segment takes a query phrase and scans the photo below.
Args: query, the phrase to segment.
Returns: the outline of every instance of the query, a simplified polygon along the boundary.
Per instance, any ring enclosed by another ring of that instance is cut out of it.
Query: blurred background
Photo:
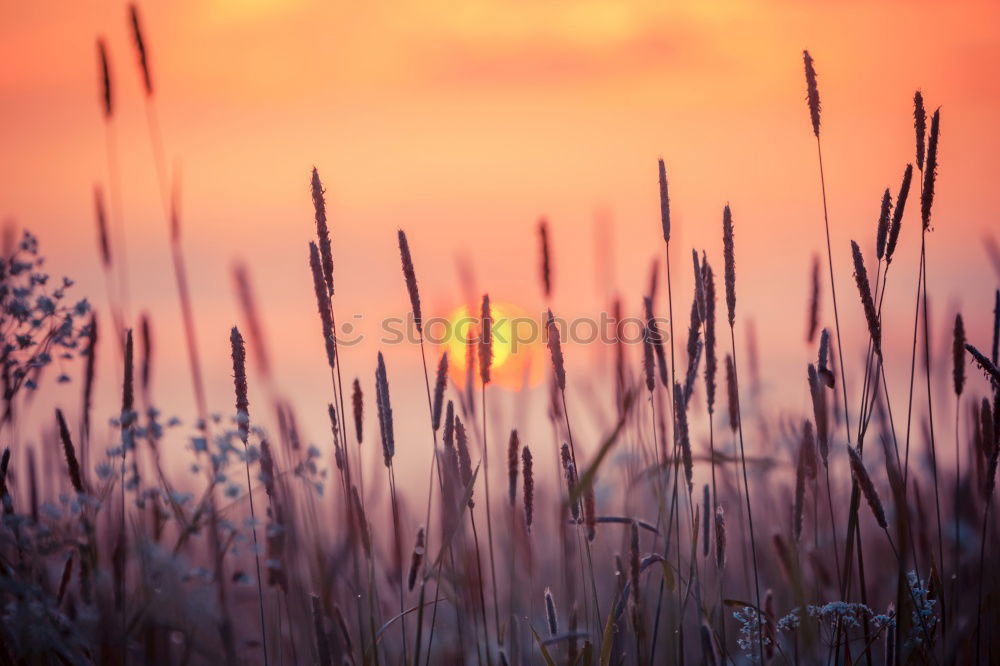
[[[231,270],[241,260],[249,269],[278,386],[297,408],[305,437],[329,450],[325,409],[330,390],[308,264],[307,242],[315,236],[308,178],[316,165],[326,187],[334,255],[338,320],[357,314],[366,342],[342,351],[344,382],[357,375],[372,396],[377,322],[410,309],[398,262],[396,228],[407,230],[427,315],[449,315],[466,302],[461,272],[473,275],[474,289],[537,316],[545,308],[539,283],[538,219],[549,219],[554,263],[553,309],[563,317],[596,316],[620,293],[626,313],[639,313],[654,259],[663,260],[655,160],[666,160],[674,215],[673,258],[678,338],[686,329],[691,287],[690,248],[704,249],[721,275],[721,210],[729,201],[736,223],[740,346],[753,320],[759,356],[760,410],[805,410],[805,364],[816,352],[804,342],[813,253],[825,252],[815,143],[806,110],[802,49],[815,57],[823,109],[824,154],[849,385],[859,385],[866,337],[851,276],[849,239],[858,239],[873,271],[875,228],[883,188],[896,192],[906,162],[913,162],[912,95],[920,87],[930,110],[942,107],[940,174],[928,258],[933,346],[944,351],[955,310],[961,307],[972,342],[988,348],[998,261],[987,249],[1000,201],[994,166],[1000,147],[1000,10],[994,3],[675,3],[598,0],[526,2],[408,0],[390,3],[315,2],[304,0],[213,0],[201,2],[140,3],[166,160],[179,183],[183,234],[211,411],[232,412],[229,328],[241,321]],[[75,278],[74,296],[87,296],[110,324],[97,244],[92,188],[109,188],[108,140],[99,100],[97,38],[107,40],[114,94],[113,132],[126,243],[114,250],[128,261],[132,317],[149,312],[155,344],[153,395],[163,411],[191,423],[194,411],[168,239],[136,56],[122,2],[6,3],[0,13],[0,220],[37,233],[51,272]],[[911,194],[884,311],[887,338],[899,345],[886,357],[896,399],[905,398],[919,243],[919,205]],[[577,403],[582,437],[602,431],[606,420],[584,397],[610,387],[609,350],[597,345],[566,347],[571,412]],[[427,445],[419,350],[407,344],[384,347],[400,430]],[[517,398],[512,384],[496,389],[497,429],[508,428],[518,408],[528,423],[544,424],[544,383]],[[101,342],[98,414],[116,413],[120,366],[109,336]],[[75,380],[45,395],[74,412],[82,364],[63,367]],[[251,359],[251,412],[263,398]],[[821,323],[833,325],[827,286],[823,283]],[[31,410],[19,425],[31,432]],[[51,411],[29,406],[49,422]]]

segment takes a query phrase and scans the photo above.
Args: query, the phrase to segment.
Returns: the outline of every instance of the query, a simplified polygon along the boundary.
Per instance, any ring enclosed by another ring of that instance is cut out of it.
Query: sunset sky
[[[816,150],[804,99],[802,49],[809,48],[818,69],[834,258],[848,356],[859,357],[865,338],[851,277],[849,239],[858,239],[873,271],[875,226],[882,190],[896,192],[905,164],[913,161],[912,96],[917,87],[942,115],[940,174],[928,257],[936,344],[943,344],[954,310],[961,306],[973,341],[986,342],[998,273],[983,245],[1000,205],[995,156],[1000,153],[1000,10],[995,3],[737,3],[494,1],[315,2],[307,0],[211,0],[140,4],[156,89],[154,103],[169,164],[180,176],[184,238],[212,410],[231,411],[228,330],[241,322],[230,275],[235,260],[249,264],[280,385],[297,403],[313,438],[320,439],[329,387],[307,261],[313,231],[309,170],[316,165],[326,185],[336,268],[338,318],[364,313],[363,326],[409,311],[396,249],[396,229],[407,230],[427,313],[445,315],[464,304],[458,264],[470,266],[478,290],[533,314],[542,312],[536,225],[540,215],[550,219],[555,267],[554,309],[566,316],[596,315],[619,292],[629,313],[638,313],[653,259],[662,256],[655,160],[665,158],[672,193],[674,286],[680,336],[690,303],[690,247],[704,248],[721,274],[721,210],[729,201],[736,223],[740,322],[756,320],[765,382],[789,409],[803,408],[806,399],[782,378],[802,376],[812,351],[803,343],[811,256],[824,249]],[[157,342],[156,394],[165,412],[193,415],[174,281],[138,69],[123,2],[6,3],[0,11],[0,218],[36,232],[53,272],[77,278],[76,290],[106,314],[107,300],[98,256],[93,207],[94,184],[108,188],[106,129],[98,98],[96,39],[103,36],[110,52],[115,109],[112,129],[120,173],[133,313],[149,311]],[[911,197],[886,302],[887,338],[909,341],[919,241],[919,207]],[[384,349],[392,381],[423,390],[418,351],[405,345]],[[344,373],[370,386],[377,344],[370,341],[344,352]],[[598,352],[570,346],[567,360],[573,392],[604,381],[586,375]],[[106,343],[101,381],[110,414],[118,379]],[[399,418],[426,418],[421,400],[398,406]],[[55,390],[55,400],[77,405],[79,384]],[[908,353],[886,359],[894,372],[909,367]],[[833,319],[824,285],[823,323]]]

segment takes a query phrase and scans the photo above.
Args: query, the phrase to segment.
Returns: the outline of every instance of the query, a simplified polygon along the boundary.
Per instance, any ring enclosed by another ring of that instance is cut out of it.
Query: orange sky
[[[704,247],[719,265],[721,208],[730,201],[736,218],[740,314],[756,318],[769,382],[779,384],[785,371],[800,374],[808,351],[802,344],[809,260],[822,241],[814,142],[805,109],[801,49],[811,49],[819,74],[835,258],[852,350],[864,340],[850,279],[848,239],[857,238],[870,257],[881,190],[897,187],[905,163],[913,160],[911,94],[921,86],[930,107],[942,106],[941,170],[929,254],[933,312],[942,318],[961,304],[974,337],[984,337],[996,276],[980,243],[1000,205],[994,158],[1000,151],[1000,11],[995,3],[746,3],[413,1],[358,3],[291,0],[142,3],[167,157],[181,168],[185,241],[195,292],[195,308],[214,410],[229,408],[228,327],[239,321],[229,270],[236,257],[250,264],[280,382],[306,412],[320,414],[328,391],[306,257],[312,232],[308,171],[315,164],[326,182],[333,232],[339,312],[363,312],[371,321],[409,308],[398,265],[395,229],[407,229],[426,308],[443,315],[461,304],[455,258],[467,257],[481,289],[532,312],[540,311],[535,224],[542,213],[551,220],[556,270],[555,308],[568,316],[599,311],[615,284],[635,312],[653,259],[661,253],[655,162],[662,154],[670,175],[680,303],[689,303],[689,247]],[[105,308],[92,208],[92,186],[108,181],[104,129],[98,102],[95,38],[103,34],[110,48],[133,303],[152,313],[158,346],[157,394],[169,413],[191,414],[176,298],[138,76],[123,3],[78,2],[56,9],[43,3],[7,3],[0,12],[0,214],[38,233],[53,270],[78,278],[78,292]],[[915,199],[911,199],[885,311],[903,323],[910,317],[918,240]],[[391,373],[402,383],[418,381],[420,357],[409,347],[386,350]],[[376,346],[364,345],[345,359],[345,371],[370,383]],[[75,401],[77,388],[59,387],[56,400]],[[590,362],[590,352],[570,349],[570,363]],[[905,340],[910,323],[886,331]],[[603,211],[605,230],[595,235],[597,212]]]

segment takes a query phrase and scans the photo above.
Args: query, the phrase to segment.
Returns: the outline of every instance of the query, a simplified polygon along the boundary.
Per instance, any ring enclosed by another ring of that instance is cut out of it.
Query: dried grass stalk
[[[415,585],[418,572],[422,564],[425,552],[425,526],[420,526],[417,533],[415,545],[411,557],[411,561],[408,576],[408,590],[412,591]]]
[[[643,355],[643,366],[646,389],[651,393],[653,392],[655,387],[654,354],[651,338],[652,334],[648,325],[644,327],[644,332],[642,337]]]
[[[854,269],[854,275],[858,288],[870,334],[876,353],[881,357],[882,353],[881,344],[881,333],[879,321],[873,298],[867,273],[859,246],[855,241],[851,241]]]
[[[881,500],[864,464],[860,454],[854,447],[848,444],[847,448],[849,456],[851,471],[872,511],[878,525],[884,529],[888,528],[885,512]]]
[[[533,466],[533,460],[531,452],[528,446],[525,446],[521,452],[522,462],[523,486],[523,499],[525,522],[529,534],[533,523],[534,507],[534,489]]]
[[[923,188],[921,194],[921,214],[924,231],[930,228],[931,212],[935,191],[936,175],[938,164],[937,154],[938,150],[940,111],[939,109],[933,113],[927,147],[926,161],[923,174],[924,178]]]
[[[913,166],[907,163],[897,196],[889,231],[886,249],[886,263],[891,263],[898,240],[903,216],[912,178]]]
[[[363,442],[363,394],[358,377],[353,382],[352,402],[355,430],[357,441],[359,445]]]
[[[984,372],[995,388],[1000,388],[1000,369],[988,358],[980,352],[977,348],[967,342],[964,346],[965,348]]]
[[[402,269],[411,304],[411,308],[418,333],[422,334],[422,316],[420,298],[413,263],[406,236],[401,228],[398,232],[398,242],[401,259]]]
[[[246,354],[244,340],[237,327],[231,329],[230,343],[234,375],[235,401],[237,425],[240,439],[246,445],[248,440],[249,424],[248,397],[248,386],[246,372]]]
[[[730,429],[735,433],[739,425],[739,407],[738,394],[735,377],[735,369],[731,355],[727,354],[725,359],[726,371],[727,397]]]
[[[820,115],[821,107],[817,83],[817,75],[813,63],[813,59],[807,50],[803,50],[803,56],[807,86],[807,101],[814,135],[818,138],[820,131]]]
[[[711,501],[709,484],[703,484],[703,502],[702,515],[704,518],[702,521],[702,531],[703,557],[708,557],[710,551],[711,515]]]
[[[963,391],[965,380],[965,352],[966,338],[963,320],[961,314],[956,314],[953,336],[953,384],[954,390],[957,396],[961,395]]]
[[[436,378],[432,407],[432,430],[437,431],[441,424],[441,417],[444,394],[447,382],[448,366],[448,358],[447,353],[444,353],[439,362]]]
[[[664,160],[661,157],[658,161],[659,188],[661,220],[664,240],[667,245],[669,245],[671,228],[669,198],[667,177],[666,177]]]
[[[668,377],[665,346],[662,333],[659,329],[657,321],[654,315],[652,296],[644,298],[644,305],[649,341],[655,355],[660,381],[663,386],[669,386]]]
[[[352,486],[352,497],[355,513],[359,522],[359,528],[362,538],[362,544],[366,558],[371,560],[372,554],[372,547],[368,523],[360,497],[356,486]]]
[[[322,261],[322,273],[328,296],[332,296],[334,292],[332,249],[325,205],[325,192],[316,168],[314,166],[311,177],[311,194],[313,202],[315,220],[319,250]]]
[[[814,420],[816,428],[816,435],[820,454],[824,467],[828,467],[829,433],[827,404],[823,386],[820,383],[815,366],[808,364],[808,383],[812,400]]]
[[[479,361],[480,377],[484,386],[490,382],[491,376],[491,368],[493,360],[492,337],[493,332],[492,329],[493,322],[492,318],[489,298],[488,294],[484,294],[482,300],[480,326]]]
[[[516,500],[517,481],[519,472],[518,466],[518,462],[520,443],[517,430],[513,429],[510,435],[508,447],[508,499],[511,507],[515,506]]]
[[[810,275],[810,293],[808,313],[806,342],[811,345],[814,341],[819,325],[820,289],[820,259],[818,253],[814,253]]]
[[[550,248],[548,228],[548,223],[545,218],[541,218],[538,223],[541,257],[541,276],[543,288],[543,292],[546,298],[550,298],[552,291],[552,262]]]
[[[792,533],[795,543],[800,541],[802,531],[806,473],[806,462],[805,441],[800,448],[796,469],[795,489],[793,505]]]
[[[459,464],[459,469],[461,476],[461,484],[466,487],[472,482],[472,476],[471,457],[469,452],[468,443],[468,439],[465,427],[460,418],[456,414],[455,419],[455,438]],[[470,508],[474,506],[474,502],[470,497],[469,504]]]
[[[558,635],[558,617],[552,593],[550,588],[546,586],[544,593],[546,615],[549,631],[552,636]]]
[[[640,569],[639,532],[637,523],[633,520],[630,524],[630,540],[629,579],[633,592],[633,598],[638,600],[640,589],[639,581]]]
[[[103,113],[106,120],[110,120],[113,115],[113,98],[109,62],[106,44],[103,38],[99,38],[97,42],[98,59],[101,97],[100,98]]]
[[[383,354],[379,351],[375,377],[376,389],[376,402],[383,449],[384,462],[386,467],[390,467],[395,450],[394,441],[393,420],[386,369]]]
[[[914,122],[916,146],[916,159],[918,169],[924,170],[926,128],[926,113],[922,93],[919,89],[914,94]]]
[[[684,398],[683,390],[680,385],[675,383],[674,388],[675,434],[675,442],[681,451],[685,477],[689,493],[693,491],[693,462],[688,429],[686,402]]]
[[[330,644],[325,627],[325,620],[319,597],[315,595],[310,595],[313,624],[316,637],[316,646],[319,666],[332,666],[333,662]]]
[[[136,50],[140,68],[143,79],[145,94],[150,98],[153,94],[153,87],[148,54],[141,27],[137,6],[134,3],[129,5],[130,24],[131,24],[133,40]]]
[[[887,240],[889,228],[892,205],[890,190],[886,188],[882,198],[879,217],[877,224],[876,246],[877,250],[877,258],[880,262],[885,254]]]
[[[716,352],[715,307],[716,296],[713,270],[705,258],[703,256],[702,268],[705,298],[704,335],[705,343],[704,347],[705,357],[705,377],[707,408],[710,415],[714,414],[714,408],[716,392],[717,357]]]
[[[593,542],[596,536],[597,515],[596,502],[596,497],[593,480],[583,489],[583,505],[584,521],[586,529],[586,534],[588,541]]]
[[[723,218],[723,230],[726,297],[729,323],[731,327],[735,325],[735,309],[736,305],[735,284],[735,267],[734,234],[731,210],[728,204],[724,207]]]
[[[310,254],[310,266],[313,278],[313,283],[321,325],[328,365],[332,370],[335,366],[335,344],[330,296],[324,281],[322,262],[319,249],[314,241],[309,243]]]
[[[63,450],[66,460],[72,485],[75,491],[79,494],[85,493],[85,490],[81,468],[77,458],[75,448],[68,427],[61,409],[56,408],[56,417],[60,438],[63,446]]]
[[[555,323],[551,308],[547,312],[547,343],[553,365],[556,382],[561,392],[566,390],[566,377],[563,356],[559,331]]]
[[[725,512],[721,504],[716,508],[715,517],[716,555],[716,564],[719,571],[723,571],[725,567],[727,538]]]
[[[102,265],[106,270],[111,268],[112,264],[112,254],[105,203],[104,204],[103,190],[98,186],[94,186],[94,193],[95,214],[98,230],[98,236]]]

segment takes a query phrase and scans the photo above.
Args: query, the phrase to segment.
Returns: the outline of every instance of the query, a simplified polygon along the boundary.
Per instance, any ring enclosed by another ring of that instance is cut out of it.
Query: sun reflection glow
[[[515,389],[536,385],[543,377],[544,367],[541,354],[540,319],[531,317],[523,309],[508,303],[492,302],[490,308],[493,336],[493,361],[491,367],[491,382],[506,388]],[[457,308],[448,316],[441,347],[448,353],[451,378],[459,386],[464,388],[470,375],[477,384],[479,376],[478,345],[480,338],[480,321],[478,309],[472,314],[468,306],[463,305]]]

